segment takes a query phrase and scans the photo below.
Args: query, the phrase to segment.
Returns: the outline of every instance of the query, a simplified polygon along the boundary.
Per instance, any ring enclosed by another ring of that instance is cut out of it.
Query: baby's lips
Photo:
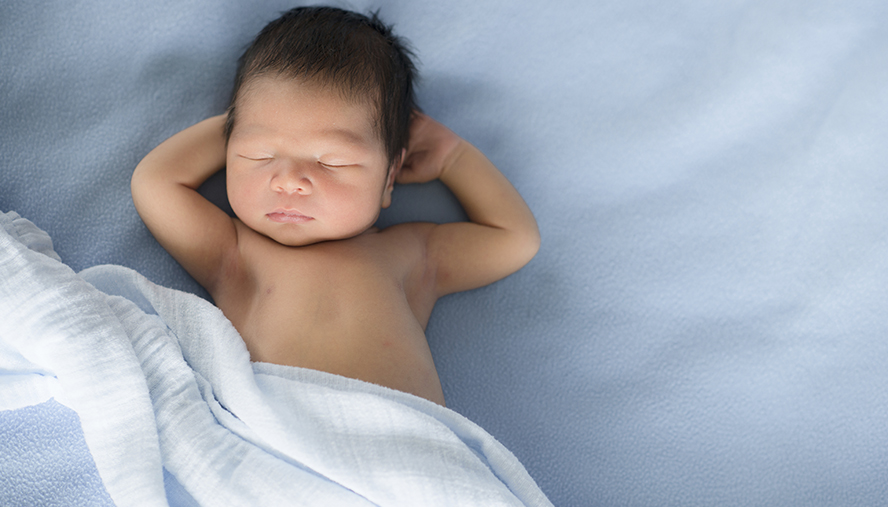
[[[272,221],[279,223],[286,223],[299,224],[311,221],[314,218],[303,214],[297,210],[283,209],[279,209],[265,215]]]

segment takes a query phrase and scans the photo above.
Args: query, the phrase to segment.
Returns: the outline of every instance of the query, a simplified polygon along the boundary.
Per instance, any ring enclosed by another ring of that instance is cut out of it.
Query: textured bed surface
[[[888,4],[875,1],[579,2],[407,1],[350,2],[358,10],[375,9],[413,43],[421,63],[420,101],[425,110],[483,150],[517,187],[536,214],[544,238],[541,252],[526,268],[501,283],[441,299],[429,324],[428,337],[450,407],[481,425],[515,453],[555,505],[875,505],[888,496],[888,228]],[[107,263],[130,266],[156,283],[206,296],[144,228],[131,202],[128,179],[141,157],[177,130],[225,110],[238,54],[265,23],[296,2],[198,0],[190,2],[0,2],[0,211],[15,210],[49,232],[62,259],[76,270]],[[457,204],[439,184],[398,188],[381,225],[407,220],[456,220],[462,216]],[[0,429],[19,435],[42,415],[53,420],[58,433],[34,437],[36,447],[59,441],[85,452],[75,418],[56,403],[0,413]],[[77,495],[105,501],[86,455]],[[220,185],[209,184],[208,196],[223,196]]]

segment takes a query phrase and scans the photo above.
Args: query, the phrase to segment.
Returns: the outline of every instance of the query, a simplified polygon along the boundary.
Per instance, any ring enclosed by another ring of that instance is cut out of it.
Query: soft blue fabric
[[[416,47],[424,80],[418,92],[424,109],[485,151],[517,187],[537,216],[544,239],[540,253],[525,269],[500,283],[439,301],[427,333],[449,405],[489,431],[517,456],[557,506],[614,505],[878,505],[888,498],[888,243],[888,4],[875,0],[790,0],[546,2],[355,0],[354,9],[377,8]],[[226,107],[237,56],[261,26],[294,3],[281,1],[108,2],[1,2],[0,11],[0,210],[15,210],[49,232],[62,259],[76,270],[103,263],[124,264],[162,285],[205,294],[149,235],[131,204],[128,178],[141,157],[169,135]],[[439,185],[400,188],[383,222],[458,219],[461,211]]]
[[[14,410],[0,412],[0,457],[0,505],[9,506],[39,505],[43,507],[61,507],[74,505],[107,506],[114,505],[103,486],[83,436],[76,413],[55,401],[51,400],[43,403]]]

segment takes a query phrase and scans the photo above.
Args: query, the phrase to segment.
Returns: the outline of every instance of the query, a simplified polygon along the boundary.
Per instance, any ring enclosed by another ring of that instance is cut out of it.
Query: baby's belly
[[[444,406],[444,399],[439,378],[423,331],[418,325],[394,326],[353,325],[341,326],[337,329],[308,329],[286,326],[268,329],[264,332],[241,333],[253,360],[257,362],[264,362],[313,369],[365,381],[415,395]]]

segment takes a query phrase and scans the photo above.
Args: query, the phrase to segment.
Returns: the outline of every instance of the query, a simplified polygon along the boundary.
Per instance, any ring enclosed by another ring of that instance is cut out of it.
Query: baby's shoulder
[[[436,224],[425,222],[407,222],[390,226],[380,230],[375,234],[377,238],[382,244],[391,248],[404,249],[410,250],[419,248],[424,249],[427,243],[429,237]]]

